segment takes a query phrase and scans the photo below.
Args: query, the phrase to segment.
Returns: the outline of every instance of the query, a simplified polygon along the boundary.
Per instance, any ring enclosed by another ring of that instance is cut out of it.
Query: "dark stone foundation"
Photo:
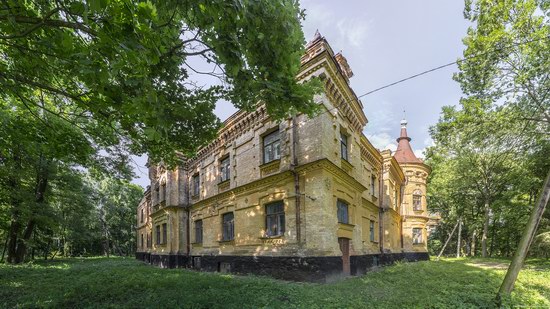
[[[284,280],[318,282],[327,282],[342,277],[342,258],[337,256],[327,257],[280,257],[258,256],[196,256],[176,255],[160,255],[141,252],[136,252],[136,258],[150,264],[165,268],[189,268],[206,271],[262,275]],[[362,275],[374,267],[390,265],[398,261],[414,261],[429,260],[429,253],[417,252],[381,254],[350,256],[351,275]]]

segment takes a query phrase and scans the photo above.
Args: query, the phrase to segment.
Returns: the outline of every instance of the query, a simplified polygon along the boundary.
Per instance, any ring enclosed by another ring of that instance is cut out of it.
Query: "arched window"
[[[413,210],[418,211],[422,210],[422,192],[419,190],[417,190],[413,192]]]

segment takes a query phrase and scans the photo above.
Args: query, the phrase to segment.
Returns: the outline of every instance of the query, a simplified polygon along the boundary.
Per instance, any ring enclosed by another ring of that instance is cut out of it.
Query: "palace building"
[[[174,170],[166,170],[162,165],[149,165],[149,175],[151,183],[137,209],[137,258],[161,267],[184,267],[198,270],[258,274],[284,279],[323,282],[337,276],[362,274],[372,267],[391,263],[398,260],[425,260],[429,258],[427,251],[427,224],[426,181],[431,169],[413,154],[406,128],[407,122],[403,119],[396,152],[376,149],[362,132],[368,122],[361,102],[348,84],[353,72],[342,54],[333,52],[326,39],[317,33],[307,47],[297,80],[304,81],[315,76],[324,82],[325,92],[315,97],[323,111],[311,118],[301,114],[277,123],[270,119],[262,105],[252,112],[239,111],[226,120],[216,139]]]

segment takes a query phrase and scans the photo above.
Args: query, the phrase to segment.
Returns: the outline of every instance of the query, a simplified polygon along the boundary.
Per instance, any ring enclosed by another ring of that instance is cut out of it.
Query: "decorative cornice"
[[[268,184],[277,182],[284,179],[292,176],[292,171],[284,171],[286,172],[277,173],[243,185],[237,187],[218,194],[197,202],[190,205],[190,208],[195,208],[203,206],[234,196],[238,195],[242,193],[262,186]]]

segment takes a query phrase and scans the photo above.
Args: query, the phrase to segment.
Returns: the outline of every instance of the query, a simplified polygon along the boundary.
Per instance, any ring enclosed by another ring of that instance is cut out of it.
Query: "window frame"
[[[349,137],[346,133],[342,132],[340,132],[340,143],[341,159],[342,159],[349,162]]]
[[[167,242],[167,223],[163,223],[162,226],[162,244],[166,244]]]
[[[233,212],[228,212],[223,214],[222,215],[222,240],[220,240],[224,242],[229,241],[233,241],[235,237],[235,228],[234,230],[235,224],[234,225],[235,219],[235,217]],[[227,216],[231,216],[231,220],[226,220]]]
[[[422,196],[421,192],[417,191],[414,191],[412,197],[412,202],[413,210],[416,211],[422,211]]]
[[[375,242],[376,241],[375,236],[375,224],[374,220],[369,220],[369,238],[371,242]]]
[[[144,208],[139,209],[141,210],[140,215],[140,223],[144,223]]]
[[[424,242],[423,237],[423,233],[422,228],[412,228],[412,235],[413,245],[423,244]],[[415,230],[419,231],[419,234],[415,233]],[[418,236],[418,237],[415,236],[419,235]]]
[[[281,155],[280,147],[281,139],[280,135],[280,131],[277,127],[277,129],[270,132],[262,137],[262,157],[263,165],[280,159]],[[267,142],[271,137],[277,135],[277,136],[274,140]],[[268,157],[268,153],[272,154],[272,157]],[[267,152],[269,148],[270,152]]]
[[[372,196],[376,196],[376,188],[375,184],[376,180],[376,176],[373,174],[371,174],[371,194]]]
[[[192,179],[191,184],[192,182],[191,195],[193,197],[198,197],[200,194],[200,173],[196,173],[192,175]]]
[[[265,237],[274,237],[283,236],[285,232],[286,217],[285,216],[285,205],[283,201],[277,201],[265,204],[264,208],[265,212]],[[269,209],[270,207],[275,208],[275,207],[280,208],[275,210],[270,213]],[[276,231],[274,232],[272,228],[274,226]],[[271,222],[275,222],[272,225]]]
[[[338,223],[348,224],[352,224],[350,222],[349,207],[349,203],[341,199],[337,199],[337,217]],[[342,220],[342,216],[345,216],[345,220]],[[344,213],[341,211],[345,209]]]
[[[203,220],[201,219],[194,221],[195,243],[200,244],[204,243],[203,242]]]
[[[141,241],[140,245],[142,245],[139,247],[143,249],[144,247],[144,235],[143,233],[139,234],[141,235]]]
[[[219,162],[220,162],[220,182],[224,182],[230,180],[230,155],[225,155],[227,156],[222,157]]]
[[[155,244],[157,245],[161,245],[161,228],[160,224],[159,224],[155,226],[156,238]]]

